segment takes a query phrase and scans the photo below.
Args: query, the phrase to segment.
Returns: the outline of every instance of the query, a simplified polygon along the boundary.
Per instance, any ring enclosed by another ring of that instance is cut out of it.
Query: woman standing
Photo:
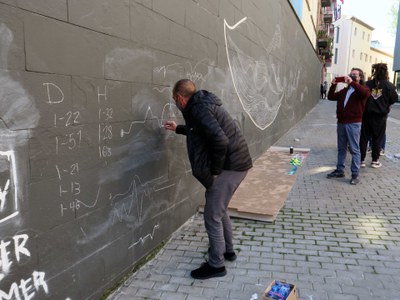
[[[363,116],[362,122],[360,143],[361,157],[361,166],[365,168],[365,161],[368,139],[369,136],[372,141],[372,160],[371,167],[378,168],[382,166],[379,160],[382,140],[384,139],[386,128],[387,118],[390,110],[390,106],[397,101],[398,96],[395,87],[389,80],[387,64],[383,63],[378,63],[373,65],[372,66],[372,80],[367,81],[366,85],[370,89],[371,94],[367,101]]]

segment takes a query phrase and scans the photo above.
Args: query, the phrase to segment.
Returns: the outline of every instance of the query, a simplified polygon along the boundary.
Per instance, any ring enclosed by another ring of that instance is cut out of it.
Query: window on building
[[[362,60],[362,57],[363,53],[361,51],[360,53],[360,60]]]
[[[372,61],[372,56],[370,56],[369,61],[370,64]]]
[[[340,27],[337,27],[336,30],[336,43],[339,43],[339,37],[340,31]]]
[[[368,60],[368,54],[365,54],[365,62],[369,61]]]
[[[363,30],[362,37],[363,41],[365,37],[365,32]]]
[[[338,56],[338,48],[335,48],[334,59],[334,64],[337,64]]]
[[[375,63],[377,63],[377,58],[375,58]]]
[[[370,34],[368,34],[368,43],[370,40]]]
[[[353,48],[352,53],[352,58],[355,58],[355,50]]]
[[[354,36],[358,35],[357,34],[357,27],[355,27],[354,32]]]

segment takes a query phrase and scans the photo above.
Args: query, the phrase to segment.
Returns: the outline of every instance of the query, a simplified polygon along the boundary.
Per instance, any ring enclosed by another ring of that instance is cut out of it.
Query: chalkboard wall
[[[193,179],[186,151],[184,138],[161,128],[166,119],[183,121],[171,98],[171,87],[180,78],[191,78],[200,89],[207,89],[218,95],[243,131],[254,160],[305,115],[318,101],[320,64],[312,47],[287,0],[0,0],[0,299],[97,299],[106,288],[114,284],[142,258],[165,240],[194,213],[203,197],[204,189]]]

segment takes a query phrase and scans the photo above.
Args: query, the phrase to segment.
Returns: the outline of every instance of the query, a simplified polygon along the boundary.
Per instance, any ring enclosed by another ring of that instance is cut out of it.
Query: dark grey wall
[[[163,241],[195,212],[204,192],[203,188],[192,178],[183,138],[160,127],[166,118],[181,121],[180,114],[171,101],[171,85],[180,78],[190,78],[201,88],[208,89],[219,95],[242,129],[255,159],[306,114],[318,100],[320,64],[311,45],[296,18],[287,0],[45,0],[0,0],[0,299],[96,299],[106,287],[112,285],[137,262]]]

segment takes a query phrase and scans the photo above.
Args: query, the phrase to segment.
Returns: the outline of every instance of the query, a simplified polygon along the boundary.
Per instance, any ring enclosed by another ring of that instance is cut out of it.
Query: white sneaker
[[[365,168],[366,166],[365,161],[361,161],[361,168]]]
[[[386,150],[382,149],[380,151],[380,156],[385,156],[385,151]]]
[[[374,161],[371,163],[371,167],[374,168],[380,168],[382,165],[379,161],[375,162]]]

